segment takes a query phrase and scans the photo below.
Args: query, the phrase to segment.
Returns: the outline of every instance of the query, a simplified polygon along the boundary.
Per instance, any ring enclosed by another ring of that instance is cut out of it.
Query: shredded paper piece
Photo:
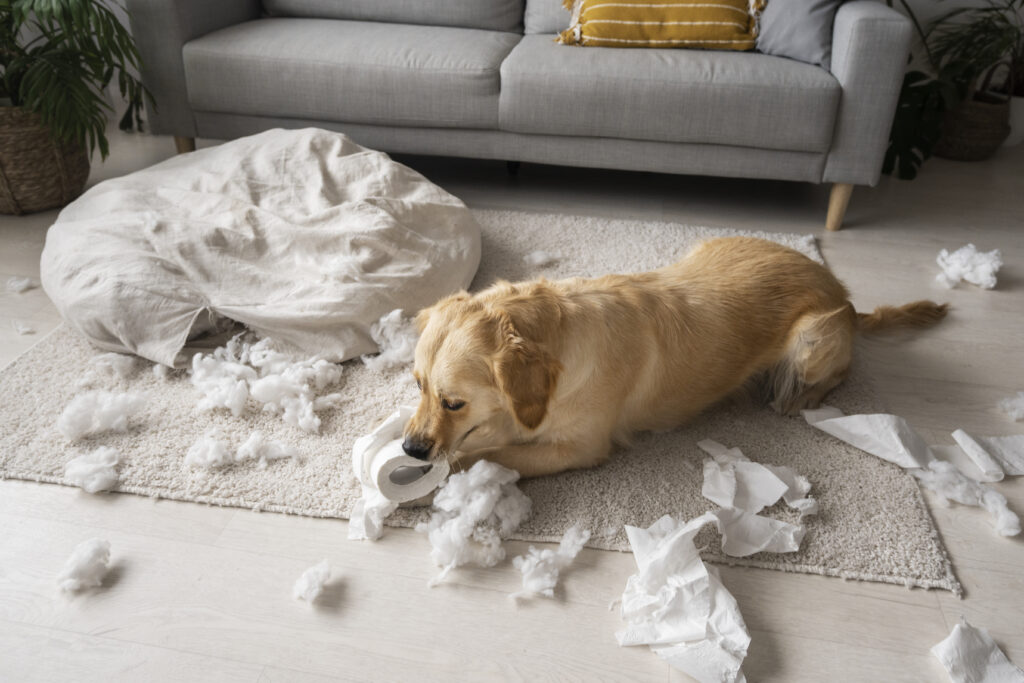
[[[997,249],[987,252],[979,252],[974,244],[968,244],[951,253],[945,249],[941,250],[937,258],[937,262],[942,271],[936,278],[937,282],[948,288],[954,287],[962,280],[976,285],[984,289],[992,289],[997,285],[996,274],[1002,265],[1001,252]]]
[[[806,410],[802,412],[808,423],[862,450],[907,469],[928,489],[935,493],[943,505],[952,500],[965,505],[981,507],[992,515],[997,533],[1004,536],[1018,535],[1021,529],[1018,516],[1010,510],[1004,496],[985,484],[964,475],[949,459],[970,460],[983,477],[999,480],[1005,474],[1021,473],[1024,469],[1024,436],[972,437],[961,429],[953,433],[958,447],[943,446],[927,447],[923,440],[903,419],[893,415],[881,414],[844,416],[837,408],[825,407],[817,410]],[[944,456],[946,460],[937,460],[935,456]]]
[[[324,560],[306,570],[295,583],[293,589],[293,597],[311,604],[318,599],[330,577],[330,568],[328,560]]]
[[[99,587],[109,568],[110,546],[108,541],[97,538],[93,538],[79,543],[67,561],[57,580],[61,590],[68,592],[75,592],[86,588]]]
[[[972,626],[963,617],[960,623],[954,626],[950,635],[931,649],[932,654],[940,661],[947,672],[952,683],[1024,683],[1024,672],[1010,661],[989,635],[986,629]]]
[[[735,599],[722,584],[716,571],[703,563],[693,541],[702,526],[717,520],[713,513],[707,513],[686,523],[678,522],[667,514],[647,529],[629,526],[625,528],[639,571],[628,579],[621,603],[621,615],[628,625],[615,634],[620,646],[645,645],[675,668],[704,683],[732,683],[745,680],[741,667],[751,641]]]
[[[590,531],[581,528],[578,523],[567,530],[556,549],[538,549],[531,545],[526,555],[513,558],[513,564],[522,574],[523,589],[510,595],[513,600],[538,595],[554,598],[554,589],[558,582],[560,572],[570,565],[590,538]]]
[[[432,547],[431,558],[443,570],[429,583],[432,587],[443,581],[454,568],[468,564],[491,568],[505,558],[505,549],[501,543],[529,517],[532,502],[515,485],[520,473],[492,462],[481,459],[467,471],[450,476],[436,494],[433,503],[434,511],[429,522],[417,524],[416,530],[426,532]]]
[[[378,345],[379,351],[378,355],[365,355],[361,357],[362,362],[372,371],[376,372],[413,363],[418,334],[414,321],[403,316],[403,309],[396,309],[382,317],[378,322],[371,325],[370,334],[373,341]]]

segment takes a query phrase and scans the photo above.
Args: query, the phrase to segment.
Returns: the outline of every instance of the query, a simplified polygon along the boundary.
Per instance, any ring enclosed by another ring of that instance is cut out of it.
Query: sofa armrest
[[[147,105],[148,120],[151,132],[186,137],[195,137],[197,129],[188,99],[182,53],[182,47],[188,41],[210,32],[259,17],[261,12],[260,0],[126,0],[132,32],[140,53],[142,81],[152,94],[157,108]]]
[[[837,115],[832,145],[826,161],[823,177],[824,182],[876,185],[878,181],[910,48],[912,23],[901,14],[874,0],[856,0],[842,5],[837,12],[834,25],[831,71],[842,87],[840,106]]]

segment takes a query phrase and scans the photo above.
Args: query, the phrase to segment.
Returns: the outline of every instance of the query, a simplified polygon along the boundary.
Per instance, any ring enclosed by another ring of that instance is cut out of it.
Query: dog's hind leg
[[[792,328],[783,357],[772,372],[771,383],[773,409],[784,414],[797,414],[800,410],[817,407],[826,394],[838,385],[846,377],[851,363],[856,321],[854,309],[848,304],[838,309],[825,313],[807,314],[800,318]]]

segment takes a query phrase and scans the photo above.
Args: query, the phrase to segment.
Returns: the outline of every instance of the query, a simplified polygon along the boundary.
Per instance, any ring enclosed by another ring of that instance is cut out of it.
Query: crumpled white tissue
[[[758,512],[784,498],[789,506],[800,511],[800,517],[817,513],[817,501],[808,496],[810,485],[808,480],[788,467],[765,465],[749,461],[738,448],[729,448],[712,440],[702,440],[697,446],[713,457],[704,461],[704,480],[701,494],[723,508],[713,512],[716,523],[722,535],[722,550],[730,556],[743,557],[762,551],[777,552],[792,552],[798,549],[806,530],[802,526],[758,515]]]
[[[947,505],[949,499],[965,505],[982,507],[992,515],[996,532],[1003,536],[1015,536],[1021,532],[1020,520],[1016,514],[1008,508],[1006,498],[1001,494],[990,487],[966,477],[951,463],[937,460],[930,463],[926,469],[914,469],[910,471],[927,488],[935,493],[939,498],[940,504]]]
[[[490,567],[504,559],[505,551],[502,542],[526,520],[531,511],[531,501],[515,485],[520,473],[492,462],[481,459],[467,471],[450,476],[436,494],[433,503],[434,511],[429,522],[417,524],[416,530],[427,532],[432,548],[431,557],[436,565],[442,567],[441,572],[429,582],[431,586],[438,584],[456,567],[468,564]]]
[[[1024,420],[1024,391],[1019,391],[1016,396],[1006,398],[1001,400],[999,404],[1000,410],[1006,414],[1011,420],[1018,421]]]
[[[79,456],[68,462],[65,467],[65,478],[75,485],[80,487],[88,493],[96,493],[113,489],[118,484],[119,476],[116,468],[121,462],[121,455],[114,448],[103,446],[90,453]]]
[[[124,432],[128,430],[129,420],[142,406],[144,398],[140,393],[113,393],[105,391],[90,391],[78,395],[67,405],[56,423],[57,428],[68,440],[75,441],[85,436],[108,431]]]
[[[905,469],[926,467],[934,458],[925,442],[903,418],[888,414],[862,414],[846,416],[841,410],[826,405],[818,409],[801,411],[807,423],[847,443]]]
[[[735,599],[722,584],[716,571],[703,563],[693,541],[702,526],[716,520],[714,513],[706,513],[686,523],[679,522],[667,515],[646,529],[629,526],[625,528],[639,571],[628,579],[621,603],[621,614],[628,626],[615,634],[620,646],[647,645],[671,666],[688,674],[702,683],[730,683],[746,681],[740,669],[751,641]]]
[[[109,568],[110,546],[108,541],[98,538],[94,538],[79,543],[71,554],[57,580],[62,591],[73,592],[87,588],[100,586],[103,578]]]
[[[317,357],[299,359],[290,354],[273,349],[271,340],[264,339],[254,343],[251,333],[241,333],[211,354],[194,354],[189,378],[201,395],[197,408],[201,410],[229,409],[234,416],[242,415],[251,400],[257,403],[262,411],[281,416],[284,422],[310,433],[318,433],[321,425],[317,411],[335,406],[336,394],[320,396],[324,389],[339,382],[343,371],[342,366]]]
[[[321,562],[307,569],[293,585],[293,598],[303,600],[311,604],[320,596],[326,583],[330,577],[330,567],[327,559],[323,559]]]
[[[25,277],[18,277],[14,276],[9,278],[6,283],[6,290],[11,293],[21,293],[39,287],[39,282],[33,278]]]
[[[989,635],[986,629],[972,626],[962,617],[961,622],[955,625],[948,637],[931,648],[931,653],[940,661],[947,672],[952,683],[1024,683],[1024,672],[1009,660]]]
[[[900,417],[883,414],[845,416],[838,408],[825,407],[815,410],[804,410],[803,414],[808,423],[858,448],[909,470],[924,486],[938,495],[941,503],[947,504],[950,499],[966,505],[984,507],[994,518],[994,525],[999,535],[1012,536],[1020,533],[1019,518],[1008,508],[1006,498],[993,489],[961,473],[949,459],[955,447],[957,456],[974,462],[983,477],[993,474],[993,468],[1007,466],[1007,472],[1015,471],[1024,458],[1024,454],[1018,450],[1024,443],[1020,437],[972,437],[962,430],[954,431],[954,437],[961,445],[957,447],[924,445],[924,440]],[[937,455],[943,456],[948,460],[936,460]]]
[[[402,309],[395,309],[370,326],[370,336],[378,346],[380,352],[376,355],[365,355],[361,357],[362,362],[371,370],[375,372],[408,364],[413,362],[415,349],[419,337],[414,320],[404,317]]]
[[[554,589],[557,584],[561,570],[569,566],[590,538],[590,531],[583,529],[577,524],[567,530],[556,549],[543,548],[539,550],[531,545],[526,555],[518,556],[513,559],[513,566],[521,571],[523,587],[520,591],[511,594],[509,598],[516,599],[539,595],[547,597],[554,597]]]
[[[987,252],[979,252],[974,244],[968,244],[951,253],[945,249],[941,250],[937,258],[937,263],[943,271],[936,278],[937,282],[948,288],[952,288],[962,280],[969,282],[985,289],[992,289],[997,285],[996,274],[1002,265],[1001,252],[997,249]]]

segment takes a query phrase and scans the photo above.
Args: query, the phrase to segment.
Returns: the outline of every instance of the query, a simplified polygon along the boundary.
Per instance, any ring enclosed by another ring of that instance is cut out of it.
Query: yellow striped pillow
[[[565,0],[566,7],[573,13],[570,28],[560,34],[558,42],[571,45],[615,47],[672,47],[745,50],[754,49],[757,35],[757,16],[766,0]]]

